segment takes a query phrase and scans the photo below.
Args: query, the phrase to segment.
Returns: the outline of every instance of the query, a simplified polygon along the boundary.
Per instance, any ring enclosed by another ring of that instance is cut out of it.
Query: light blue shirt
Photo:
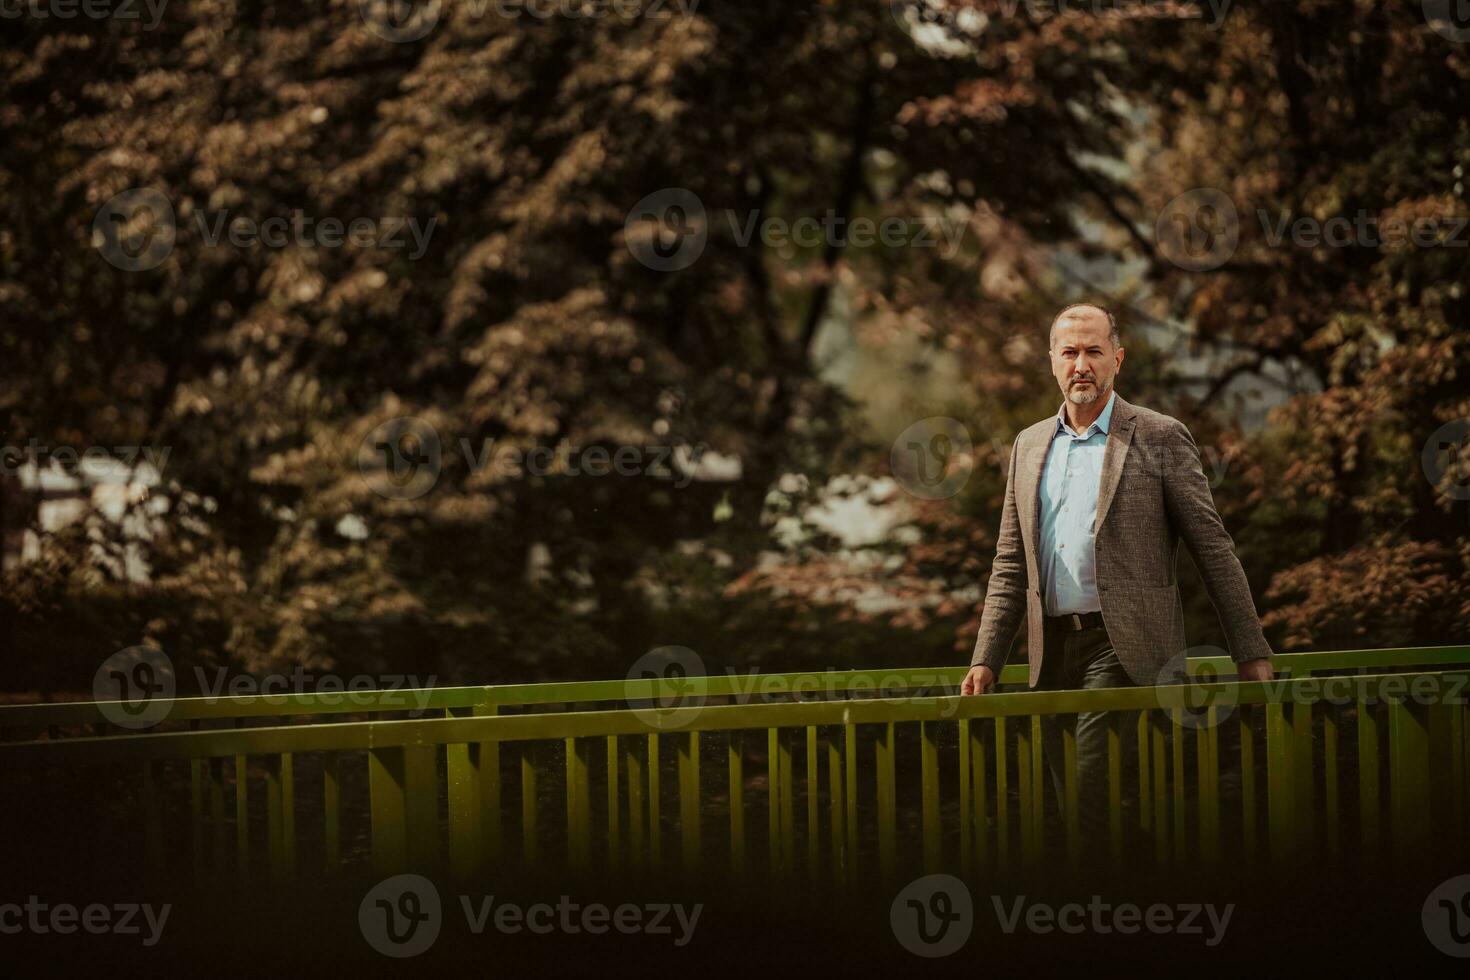
[[[1045,462],[1040,489],[1040,569],[1045,591],[1043,597],[1046,616],[1100,611],[1095,568],[1095,525],[1104,455],[1116,394],[1110,391],[1108,402],[1098,419],[1080,437],[1067,425],[1065,402],[1060,410]]]

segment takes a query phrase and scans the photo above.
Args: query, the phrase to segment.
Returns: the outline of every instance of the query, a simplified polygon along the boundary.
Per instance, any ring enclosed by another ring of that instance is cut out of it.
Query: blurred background
[[[1470,637],[1470,227],[1470,21],[1456,2],[1016,0],[303,0],[4,0],[0,77],[0,485],[2,687],[17,697],[84,692],[109,654],[141,643],[188,670],[433,673],[441,684],[622,677],[651,648],[686,646],[713,672],[967,663],[989,575],[1011,440],[1061,402],[1046,356],[1047,325],[1062,305],[1087,299],[1116,312],[1128,354],[1118,392],[1188,423],[1276,651],[1452,643]],[[1212,608],[1186,553],[1180,566],[1191,644],[1222,642]]]

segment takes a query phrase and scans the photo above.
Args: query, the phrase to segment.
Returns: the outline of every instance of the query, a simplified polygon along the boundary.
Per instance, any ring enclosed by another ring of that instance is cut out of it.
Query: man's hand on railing
[[[1238,663],[1237,668],[1238,679],[1243,682],[1250,681],[1268,681],[1274,679],[1275,674],[1270,658],[1263,657]]]
[[[996,674],[988,667],[979,665],[971,668],[962,683],[961,694],[966,696],[986,693],[994,687],[996,682]]]

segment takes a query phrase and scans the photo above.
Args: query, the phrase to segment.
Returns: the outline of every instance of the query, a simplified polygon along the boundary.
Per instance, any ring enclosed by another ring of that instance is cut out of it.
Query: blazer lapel
[[[1102,526],[1114,497],[1133,436],[1135,419],[1132,407],[1117,395],[1104,457],[1094,533]]]
[[[1040,543],[1039,529],[1040,491],[1041,474],[1051,439],[1048,433],[1025,441],[1016,450],[1022,454],[1017,462],[1017,498],[1018,516],[1032,556],[1038,556]]]

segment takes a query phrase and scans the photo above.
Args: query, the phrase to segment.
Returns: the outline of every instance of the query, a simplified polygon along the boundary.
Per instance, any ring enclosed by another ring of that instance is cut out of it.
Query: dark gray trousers
[[[1087,712],[1074,715],[1049,715],[1042,718],[1043,752],[1057,797],[1059,811],[1065,812],[1064,731],[1075,732],[1079,823],[1083,853],[1098,858],[1107,853],[1109,837],[1108,796],[1108,732],[1110,716],[1118,716],[1123,768],[1122,799],[1128,799],[1129,773],[1134,773],[1137,711],[1120,712]],[[1119,661],[1103,626],[1073,632],[1048,620],[1045,631],[1045,649],[1037,690],[1071,690],[1136,686]]]

